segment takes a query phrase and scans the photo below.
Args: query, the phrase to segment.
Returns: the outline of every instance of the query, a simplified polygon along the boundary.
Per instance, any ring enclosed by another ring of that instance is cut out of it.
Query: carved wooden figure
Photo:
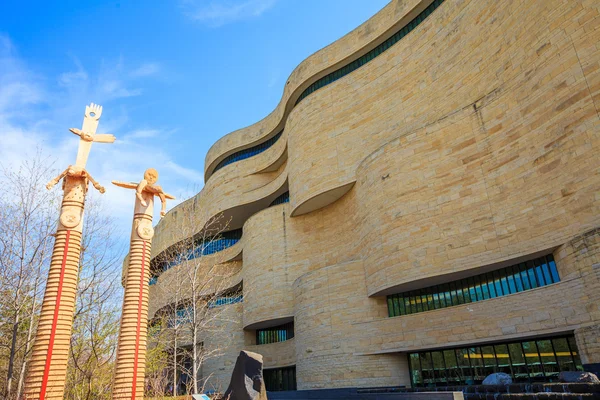
[[[144,395],[145,363],[147,329],[148,317],[148,284],[150,276],[149,266],[151,246],[151,242],[154,232],[152,227],[154,200],[155,195],[159,197],[162,203],[161,217],[165,215],[166,205],[166,199],[175,199],[171,195],[164,193],[161,187],[155,184],[158,178],[158,172],[151,168],[145,171],[144,178],[140,183],[128,183],[116,181],[111,182],[118,186],[136,190],[136,196],[130,245],[129,262],[125,274],[125,290],[119,337],[115,370],[112,392],[112,399],[142,400]]]
[[[102,134],[95,134],[103,107],[93,104],[86,106],[82,129],[70,129],[80,137],[79,147],[76,163],[70,166],[46,186],[49,190],[62,179],[64,193],[44,298],[24,391],[24,398],[30,400],[63,399],[72,327],[77,282],[79,270],[79,263],[85,199],[89,181],[103,194],[105,190],[86,172],[85,165],[93,142],[112,143],[115,139],[114,135]]]

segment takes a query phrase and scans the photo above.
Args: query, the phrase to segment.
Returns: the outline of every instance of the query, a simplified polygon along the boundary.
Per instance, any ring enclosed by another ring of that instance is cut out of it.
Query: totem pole
[[[148,315],[148,285],[150,274],[149,267],[151,242],[154,232],[152,226],[153,216],[154,196],[158,196],[162,202],[161,217],[166,213],[166,199],[175,199],[171,195],[164,193],[160,186],[155,185],[158,178],[158,172],[151,168],[144,172],[144,178],[139,184],[114,181],[112,183],[121,187],[136,190],[136,196],[130,246],[129,261],[125,274],[125,289],[122,313],[112,394],[112,399],[142,400],[144,396],[145,362]]]
[[[24,390],[24,398],[30,400],[63,400],[72,327],[79,267],[85,196],[86,196],[89,180],[102,194],[106,190],[97,183],[85,169],[90,150],[93,142],[112,143],[116,140],[111,134],[95,134],[103,107],[93,104],[86,106],[82,129],[71,128],[70,131],[80,137],[78,151],[75,165],[71,165],[45,187],[49,190],[63,178],[62,186],[64,193],[47,282],[39,321]]]

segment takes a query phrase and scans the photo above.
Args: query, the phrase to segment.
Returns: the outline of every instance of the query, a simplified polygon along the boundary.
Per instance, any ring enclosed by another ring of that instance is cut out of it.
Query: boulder
[[[590,372],[578,371],[564,371],[559,374],[559,381],[565,383],[594,383],[598,384],[600,381],[596,375]]]
[[[229,387],[223,395],[223,399],[232,400],[267,400],[266,390],[263,377],[263,360],[262,355],[247,351],[241,351],[237,359],[232,375]]]
[[[489,375],[483,380],[482,384],[485,385],[508,385],[512,384],[512,380],[511,376],[505,373],[494,373]]]

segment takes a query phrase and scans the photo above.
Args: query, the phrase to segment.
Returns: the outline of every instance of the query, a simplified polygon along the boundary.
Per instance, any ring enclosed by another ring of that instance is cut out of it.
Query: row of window
[[[294,322],[290,322],[285,324],[269,328],[256,330],[256,341],[257,345],[261,345],[286,341],[294,337]]]
[[[296,105],[306,97],[317,90],[332,83],[345,76],[369,62],[384,52],[407,35],[413,30],[442,4],[444,0],[436,0],[411,21],[391,37],[358,59],[335,71],[318,80],[312,84],[301,94],[296,103]]]
[[[156,284],[158,276],[163,272],[175,266],[179,265],[186,260],[190,260],[222,251],[236,244],[241,239],[242,233],[242,228],[230,231],[223,232],[216,237],[209,240],[203,240],[201,239],[194,241],[193,249],[186,252],[183,252],[177,255],[170,260],[162,262],[157,266],[152,268],[153,273],[149,281],[150,285]]]
[[[228,156],[221,161],[214,169],[213,173],[229,164],[249,158],[263,152],[269,148],[282,136],[283,130],[274,136],[266,141],[261,143],[257,145],[234,153]]]
[[[289,191],[286,191],[286,192],[282,194],[273,200],[269,206],[269,207],[281,204],[288,203],[289,203],[290,198]]]
[[[412,291],[387,296],[388,308],[388,313],[390,317],[410,314],[459,305],[488,299],[528,290],[559,282],[560,278],[552,254],[530,261],[510,266],[505,268],[471,277],[443,284]]]
[[[304,90],[297,100],[296,105],[306,97],[322,87],[326,86],[347,75],[369,62],[384,52],[407,35],[413,30],[442,4],[444,0],[436,0],[405,26],[385,41],[361,57],[318,80]],[[283,131],[281,131],[273,137],[266,141],[260,144],[247,149],[241,150],[228,156],[217,165],[213,173],[229,164],[249,158],[264,151],[273,145],[279,138]]]
[[[172,328],[184,324],[188,324],[192,322],[193,309],[191,305],[182,306],[177,309],[174,316],[167,319],[167,327]],[[239,293],[228,293],[216,297],[208,302],[208,308],[211,308],[243,302],[243,294]]]
[[[548,382],[557,381],[560,371],[583,371],[582,365],[573,336],[562,337],[503,343],[491,345],[458,348],[409,354],[411,382],[413,386],[439,386],[480,384],[490,374],[500,372],[511,375],[514,382]]]
[[[267,391],[292,391],[297,390],[296,379],[296,366],[281,368],[271,369],[263,369],[263,375],[265,386]]]

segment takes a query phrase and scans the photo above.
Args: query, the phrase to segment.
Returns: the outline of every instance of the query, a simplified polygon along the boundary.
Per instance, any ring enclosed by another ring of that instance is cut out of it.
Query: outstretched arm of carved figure
[[[161,209],[160,214],[161,218],[165,216],[166,212],[166,199],[165,195],[161,190],[158,194],[159,197],[161,201]]]
[[[96,181],[93,178],[89,173],[87,173],[87,177],[92,183],[95,188],[101,193],[105,193],[105,188],[102,186]]]
[[[49,190],[53,188],[58,182],[66,176],[68,171],[70,167],[65,170],[59,175],[55,178],[50,181],[46,186],[47,190]]]
[[[146,207],[147,205],[146,201],[143,198],[142,193],[144,189],[148,184],[148,183],[146,179],[142,179],[144,180],[141,180],[136,189],[136,196],[142,205],[142,206]]]

